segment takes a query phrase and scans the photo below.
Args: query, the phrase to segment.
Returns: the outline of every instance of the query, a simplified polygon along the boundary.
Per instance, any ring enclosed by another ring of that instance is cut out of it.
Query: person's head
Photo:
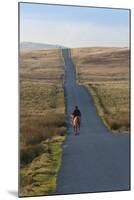
[[[78,106],[75,106],[75,109],[78,109]]]

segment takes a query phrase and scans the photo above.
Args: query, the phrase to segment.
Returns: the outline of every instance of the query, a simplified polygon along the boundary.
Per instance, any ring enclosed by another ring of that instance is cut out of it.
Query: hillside
[[[53,49],[66,48],[57,44],[56,45],[50,44],[39,43],[29,42],[21,42],[20,45],[20,50],[33,50],[48,49]]]
[[[129,117],[130,113],[129,106],[130,100],[129,94],[130,90],[129,85],[130,83],[129,78],[130,70],[129,66],[130,60],[130,51],[128,48],[104,47],[96,47],[92,48],[83,48],[71,49],[71,53],[74,63],[76,66],[77,82],[84,85],[89,90],[93,97],[98,113],[106,126],[114,131],[121,132],[129,132],[130,126],[130,119]]]

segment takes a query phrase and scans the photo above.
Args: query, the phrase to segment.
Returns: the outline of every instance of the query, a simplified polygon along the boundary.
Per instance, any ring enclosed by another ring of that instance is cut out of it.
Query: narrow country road
[[[62,52],[64,58],[65,66],[65,90],[67,122],[68,134],[66,139],[62,147],[63,149],[62,161],[57,180],[57,188],[55,194],[69,194],[91,192],[111,191],[126,190],[130,190],[130,179],[129,175],[130,171],[129,154],[129,134],[113,134],[108,130],[106,129],[101,120],[98,116],[91,96],[86,90],[83,86],[77,84],[75,74],[75,68],[71,58],[69,50],[65,48]],[[76,104],[80,108],[82,115],[82,124],[79,136],[75,136],[70,122],[70,115],[74,108]]]

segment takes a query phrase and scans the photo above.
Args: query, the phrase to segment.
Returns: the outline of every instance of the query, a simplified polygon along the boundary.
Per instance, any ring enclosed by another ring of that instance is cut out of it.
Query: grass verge
[[[119,132],[128,133],[130,129],[129,118],[129,87],[127,83],[123,83],[121,82],[117,84],[117,81],[115,84],[110,82],[106,83],[97,85],[95,83],[93,84],[89,84],[85,86],[90,92],[94,100],[94,103],[96,107],[97,112],[106,127],[111,130],[115,133]]]
[[[51,139],[46,140],[41,142],[42,147],[44,147],[44,151],[41,155],[37,157],[30,163],[24,167],[22,167],[20,171],[21,179],[20,177],[21,187],[20,197],[29,196],[34,196],[47,195],[51,194],[55,191],[56,187],[56,183],[57,173],[59,169],[60,166],[62,153],[61,146],[65,138],[65,136],[56,136]]]

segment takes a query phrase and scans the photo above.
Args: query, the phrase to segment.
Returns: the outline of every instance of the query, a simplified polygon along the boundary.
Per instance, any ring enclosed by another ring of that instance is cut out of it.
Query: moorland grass
[[[114,132],[129,132],[130,127],[129,110],[129,49],[127,48],[97,47],[89,48],[71,49],[71,54],[74,62],[76,66],[77,82],[80,84],[82,84],[89,90],[93,97],[97,111],[106,126]]]
[[[44,50],[42,51],[31,51],[21,52],[20,57],[20,191],[19,193],[21,197],[26,196],[43,195],[47,195],[53,193],[56,187],[56,179],[61,160],[61,156],[62,152],[61,147],[66,135],[65,111],[64,98],[64,92],[62,84],[63,82],[63,62],[60,50]]]

